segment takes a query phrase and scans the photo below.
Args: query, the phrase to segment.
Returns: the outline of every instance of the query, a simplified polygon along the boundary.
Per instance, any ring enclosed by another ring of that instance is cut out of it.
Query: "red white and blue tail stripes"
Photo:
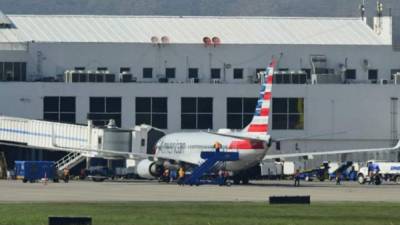
[[[255,113],[252,120],[249,125],[245,128],[245,132],[266,134],[269,130],[269,116],[272,94],[271,94],[273,78],[274,70],[276,66],[277,62],[273,59],[266,71],[264,82],[261,87],[260,95],[257,104],[256,108]]]

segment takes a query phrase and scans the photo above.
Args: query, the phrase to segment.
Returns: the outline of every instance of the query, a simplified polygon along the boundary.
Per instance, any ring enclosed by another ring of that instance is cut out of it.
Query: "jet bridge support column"
[[[89,169],[90,165],[91,159],[90,157],[86,157],[86,169]]]
[[[108,159],[107,160],[107,167],[108,169],[112,169],[112,160]]]

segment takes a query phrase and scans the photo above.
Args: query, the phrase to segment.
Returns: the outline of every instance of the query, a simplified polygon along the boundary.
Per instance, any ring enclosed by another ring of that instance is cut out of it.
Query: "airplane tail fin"
[[[269,65],[264,76],[264,82],[261,78],[262,83],[260,92],[256,107],[254,116],[253,116],[252,120],[246,128],[242,131],[254,134],[267,134],[269,130],[269,115],[272,96],[272,91],[271,93],[272,88],[273,76],[276,65],[277,67],[277,62],[274,58]]]

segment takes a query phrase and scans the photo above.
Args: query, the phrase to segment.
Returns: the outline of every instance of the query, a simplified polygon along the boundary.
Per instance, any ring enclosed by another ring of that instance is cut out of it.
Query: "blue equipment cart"
[[[22,180],[25,184],[27,181],[32,182],[46,178],[49,180],[53,180],[54,182],[58,182],[58,177],[57,172],[54,161],[15,161],[15,172],[17,179],[22,179]]]

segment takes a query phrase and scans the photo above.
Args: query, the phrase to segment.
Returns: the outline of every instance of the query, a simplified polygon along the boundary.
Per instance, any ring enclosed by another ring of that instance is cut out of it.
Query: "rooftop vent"
[[[0,28],[12,28],[13,26],[13,24],[11,20],[1,11],[0,12]]]
[[[170,40],[168,36],[162,36],[161,38],[161,42],[164,44],[166,44],[170,43]]]
[[[216,46],[221,44],[221,41],[219,37],[214,37],[213,36],[212,41],[214,45],[215,48]]]

